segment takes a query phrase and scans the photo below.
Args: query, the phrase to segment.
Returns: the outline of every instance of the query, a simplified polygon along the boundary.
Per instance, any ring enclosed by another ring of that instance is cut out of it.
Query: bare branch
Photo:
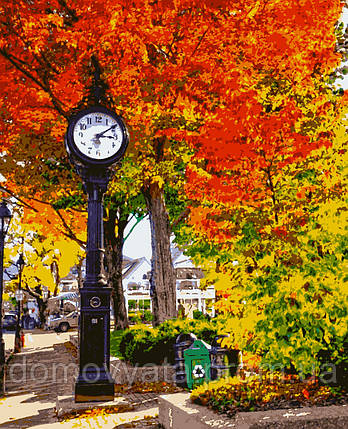
[[[72,239],[73,240],[77,243],[84,249],[86,248],[86,243],[78,238],[66,222],[62,215],[61,215],[60,211],[55,209],[55,211],[59,217],[64,227],[68,232],[66,232],[62,231],[63,235],[64,235],[68,238]]]
[[[38,210],[31,206],[23,200],[20,198],[13,192],[1,185],[0,184],[0,188],[3,192],[4,191],[10,195],[18,201],[24,206],[31,209],[36,212],[38,212]]]

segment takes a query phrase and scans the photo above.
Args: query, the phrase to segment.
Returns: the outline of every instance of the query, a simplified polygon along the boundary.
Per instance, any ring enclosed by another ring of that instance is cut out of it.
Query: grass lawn
[[[115,331],[111,331],[110,336],[110,354],[115,357],[122,359],[122,357],[119,351],[119,347],[122,335],[124,331],[125,330],[119,330]]]

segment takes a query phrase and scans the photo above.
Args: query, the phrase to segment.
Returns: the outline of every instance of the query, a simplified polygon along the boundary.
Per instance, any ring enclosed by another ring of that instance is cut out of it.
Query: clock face
[[[73,131],[74,141],[78,149],[85,155],[91,158],[99,160],[107,159],[117,153],[121,147],[123,138],[123,132],[120,126],[113,117],[105,113],[99,112],[87,114],[78,120],[75,125]]]
[[[102,107],[96,107],[84,110],[78,113],[69,124],[67,135],[67,144],[74,154],[87,163],[103,164],[107,165],[118,159],[123,155],[128,143],[128,136],[126,128],[121,118],[107,109]]]

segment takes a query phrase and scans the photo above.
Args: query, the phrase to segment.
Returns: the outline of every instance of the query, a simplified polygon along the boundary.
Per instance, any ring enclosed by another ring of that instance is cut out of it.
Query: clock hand
[[[108,136],[98,135],[98,138],[102,137],[100,138],[105,138],[114,139],[114,136]]]
[[[115,124],[113,125],[104,131],[95,135],[96,138],[98,138],[102,136],[108,131],[115,128],[117,125],[118,124]]]

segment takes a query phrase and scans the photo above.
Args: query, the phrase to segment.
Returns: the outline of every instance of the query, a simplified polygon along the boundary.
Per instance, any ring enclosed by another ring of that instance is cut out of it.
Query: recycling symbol
[[[203,378],[205,375],[205,371],[201,364],[196,364],[192,372],[195,379],[196,378]]]

